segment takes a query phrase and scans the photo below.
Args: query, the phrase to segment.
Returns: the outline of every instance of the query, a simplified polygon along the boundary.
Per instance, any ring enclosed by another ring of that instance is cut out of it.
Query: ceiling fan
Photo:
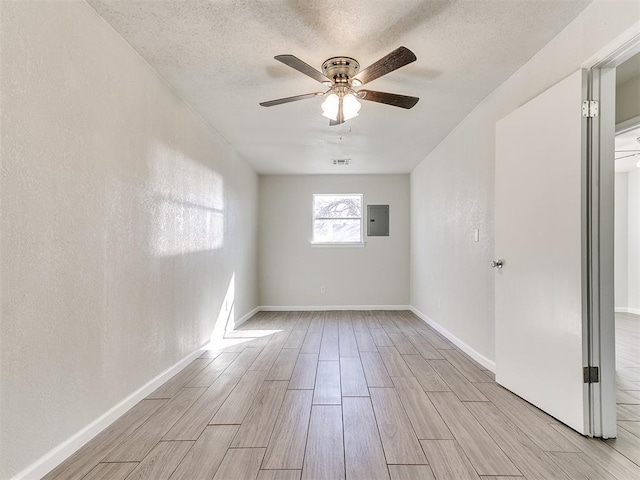
[[[293,96],[260,103],[261,106],[268,107],[311,98],[327,96],[322,105],[323,115],[330,119],[330,125],[338,125],[358,115],[360,107],[358,99],[380,103],[407,109],[412,108],[419,101],[418,97],[409,96],[357,88],[378,78],[413,62],[417,59],[414,53],[406,47],[401,46],[360,72],[360,64],[352,57],[332,57],[322,63],[322,73],[293,55],[288,54],[275,56],[275,59],[329,87],[326,92],[317,92]]]

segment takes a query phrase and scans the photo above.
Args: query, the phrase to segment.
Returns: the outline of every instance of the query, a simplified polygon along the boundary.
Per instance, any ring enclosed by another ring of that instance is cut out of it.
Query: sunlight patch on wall
[[[151,156],[150,171],[151,183],[158,211],[149,242],[150,252],[156,256],[172,256],[201,251],[214,250],[222,247],[224,242],[224,183],[221,176],[206,166],[187,157],[162,143],[158,143]]]

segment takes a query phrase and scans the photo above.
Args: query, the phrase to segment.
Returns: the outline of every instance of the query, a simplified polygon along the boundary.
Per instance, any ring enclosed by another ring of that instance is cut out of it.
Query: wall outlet
[[[320,286],[320,292],[321,294],[325,294],[326,292],[326,287],[324,286]]]

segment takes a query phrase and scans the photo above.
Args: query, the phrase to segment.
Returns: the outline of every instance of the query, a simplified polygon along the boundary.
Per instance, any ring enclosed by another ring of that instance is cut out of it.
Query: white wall
[[[595,0],[578,17],[516,73],[478,105],[411,174],[411,304],[485,357],[494,360],[494,273],[489,266],[491,259],[501,254],[493,251],[493,194],[495,122],[578,69],[590,58],[639,20],[640,6],[636,1]],[[475,227],[481,228],[481,242],[473,242],[472,232]]]
[[[640,169],[635,169],[628,173],[628,279],[628,309],[633,313],[640,314]]]
[[[614,222],[615,226],[614,237],[614,270],[615,304],[616,310],[622,309],[626,309],[628,305],[628,247],[629,243],[628,230],[628,173],[615,173],[615,213]]]
[[[409,175],[311,175],[307,176],[259,176],[259,270],[260,304],[264,306],[306,306],[383,305],[408,305],[409,294]],[[312,235],[312,197],[313,193],[363,193],[365,204],[390,204],[390,237],[365,237],[366,247],[312,247],[310,243]],[[320,286],[326,286],[326,294],[320,294]]]
[[[257,305],[256,267],[257,177],[251,168],[228,147],[85,2],[1,2],[1,221],[1,309],[0,479],[16,474],[209,339],[232,278],[235,283],[235,316],[243,316]]]
[[[621,84],[616,87],[616,123],[620,123],[635,117],[640,116],[640,76],[637,76]]]

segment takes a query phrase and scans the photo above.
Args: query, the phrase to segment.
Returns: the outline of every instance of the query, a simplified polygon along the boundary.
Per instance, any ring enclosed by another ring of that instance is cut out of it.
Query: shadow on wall
[[[224,219],[225,203],[223,177],[205,166],[186,157],[163,144],[158,144],[152,155],[153,161],[151,165],[151,186],[156,196],[154,203],[160,209],[150,237],[149,251],[154,256],[163,257],[201,251],[221,249],[224,245]]]

